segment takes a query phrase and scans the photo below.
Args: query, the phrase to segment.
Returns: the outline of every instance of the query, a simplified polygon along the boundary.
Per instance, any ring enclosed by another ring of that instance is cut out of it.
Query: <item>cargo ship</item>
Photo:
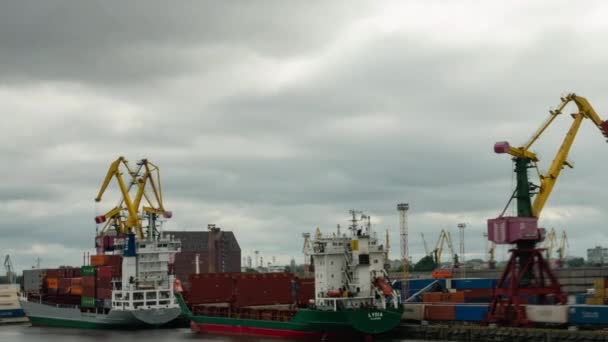
[[[349,234],[341,234],[339,226],[335,233],[324,237],[318,229],[311,243],[311,254],[314,273],[309,299],[302,296],[303,283],[293,276],[270,274],[234,274],[194,275],[190,277],[190,288],[176,295],[184,316],[189,319],[192,330],[201,333],[223,333],[287,337],[303,337],[322,338],[330,336],[374,335],[389,331],[400,323],[402,312],[400,294],[392,287],[385,268],[386,251],[373,232],[370,220],[366,215],[362,226],[354,211]],[[215,288],[215,296],[205,296],[204,291]],[[266,303],[260,299],[271,293]]]
[[[112,179],[116,178],[122,197],[117,206],[109,210],[106,214],[95,217],[97,228],[95,242],[96,254],[90,256],[88,264],[78,268],[67,267],[46,270],[40,288],[35,291],[26,292],[21,301],[22,307],[32,324],[62,327],[91,328],[139,328],[160,326],[177,318],[180,314],[180,308],[174,293],[174,276],[170,271],[170,266],[181,245],[180,241],[167,234],[161,234],[162,218],[171,218],[171,212],[165,210],[163,206],[158,167],[144,159],[139,161],[135,168],[130,167],[125,158],[121,157],[111,164],[101,188],[95,200],[99,202]],[[132,190],[137,195],[131,196]]]
[[[180,310],[173,291],[174,278],[168,272],[168,263],[171,255],[179,249],[180,241],[169,238],[164,238],[136,241],[135,236],[131,234],[124,239],[116,238],[115,248],[123,254],[107,254],[90,256],[94,265],[87,265],[79,269],[69,268],[54,270],[47,270],[42,293],[37,295],[31,294],[21,299],[22,307],[32,324],[50,326],[84,328],[140,328],[163,325],[179,317]]]

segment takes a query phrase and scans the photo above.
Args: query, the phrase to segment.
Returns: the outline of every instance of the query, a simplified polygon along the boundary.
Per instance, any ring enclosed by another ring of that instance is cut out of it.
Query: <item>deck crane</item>
[[[546,304],[552,296],[556,303],[565,304],[567,299],[557,279],[551,270],[542,254],[542,249],[536,248],[537,243],[542,242],[544,235],[544,229],[538,227],[538,220],[564,166],[574,167],[567,159],[569,152],[583,120],[588,118],[599,128],[604,137],[608,138],[608,122],[602,121],[586,99],[573,93],[561,98],[558,108],[550,111],[550,116],[526,143],[520,147],[512,147],[506,142],[499,142],[494,145],[494,151],[511,155],[515,165],[516,187],[507,205],[498,218],[488,220],[488,239],[498,244],[516,244],[511,251],[511,257],[498,283],[485,322],[490,323],[506,323],[511,325],[520,326],[528,324],[521,296],[528,295],[538,296],[539,301]],[[562,112],[565,107],[573,101],[579,111],[572,114],[573,121],[547,172],[543,174],[538,167],[539,157],[529,149]],[[510,203],[515,198],[517,209],[517,217],[503,216]],[[538,185],[529,181],[528,172],[531,168],[535,169],[539,179]]]
[[[155,232],[157,218],[161,216],[165,218],[171,218],[172,213],[164,209],[160,179],[160,172],[158,167],[146,159],[139,160],[136,168],[132,168],[125,158],[121,156],[111,164],[96,198],[94,202],[100,202],[111,181],[114,177],[118,184],[121,195],[118,205],[111,209],[106,214],[95,217],[95,223],[104,224],[99,235],[103,235],[110,229],[115,229],[118,234],[135,233],[140,239],[144,239],[144,234],[142,221],[148,219],[147,233],[150,238]],[[135,190],[134,197],[131,196],[134,188]],[[141,204],[144,199],[147,206]],[[150,196],[148,189],[152,190]],[[123,179],[127,178],[128,183]]]

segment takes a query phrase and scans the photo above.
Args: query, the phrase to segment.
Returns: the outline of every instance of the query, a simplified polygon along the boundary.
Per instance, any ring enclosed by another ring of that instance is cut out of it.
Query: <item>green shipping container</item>
[[[94,308],[96,303],[96,302],[94,297],[88,297],[82,296],[81,299],[81,307],[90,308]]]
[[[95,276],[97,267],[95,266],[82,266],[81,271],[81,275],[84,276]]]

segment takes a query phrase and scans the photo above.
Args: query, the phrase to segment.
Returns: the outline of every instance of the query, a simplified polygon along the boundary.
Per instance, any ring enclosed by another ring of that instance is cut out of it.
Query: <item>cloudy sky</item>
[[[193,230],[214,223],[236,233],[245,256],[257,249],[286,263],[292,256],[301,260],[301,233],[318,227],[327,232],[347,223],[349,209],[361,209],[372,216],[377,232],[391,231],[393,258],[399,257],[397,202],[410,202],[410,249],[415,260],[423,254],[420,232],[433,244],[441,228],[450,229],[456,239],[458,222],[467,222],[466,243],[468,258],[483,256],[485,219],[498,216],[513,189],[512,168],[509,157],[492,153],[493,142],[506,139],[516,145],[525,142],[563,95],[571,91],[588,98],[602,117],[608,117],[608,83],[603,81],[608,61],[608,5],[600,1],[580,5],[567,1],[533,2],[347,1],[317,2],[304,1],[160,2],[5,1],[0,6],[0,155],[2,159],[0,191],[0,253],[10,253],[18,268],[30,267],[39,256],[44,267],[81,263],[83,251],[93,246],[94,216],[114,205],[114,197],[97,206],[93,201],[110,162],[122,154],[132,161],[145,157],[161,166],[165,204],[175,215],[165,228]],[[608,146],[593,124],[585,121],[570,155],[576,169],[564,171],[543,213],[542,225],[569,232],[571,255],[584,255],[586,248],[606,241],[608,165]],[[572,120],[565,114],[536,148],[545,170]]]

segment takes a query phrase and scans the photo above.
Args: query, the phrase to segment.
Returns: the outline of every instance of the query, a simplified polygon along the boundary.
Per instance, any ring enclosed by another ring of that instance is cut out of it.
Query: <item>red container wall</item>
[[[188,298],[190,304],[219,303],[226,303],[232,301],[233,290],[233,284],[234,282],[232,273],[214,273],[210,274],[190,275],[190,288]]]
[[[112,276],[112,266],[105,266],[101,267],[98,267],[97,272],[97,277],[100,278],[111,278]]]
[[[294,302],[292,295],[292,282],[294,278],[292,274],[282,273],[269,273],[267,274],[239,274],[236,278],[235,305],[239,307],[259,305],[290,304]]]
[[[494,293],[493,289],[468,289],[462,291],[464,295],[465,301],[470,300],[492,298]]]
[[[296,300],[298,306],[308,306],[310,299],[314,300],[315,283],[314,278],[307,278],[303,279],[297,279],[297,296]]]
[[[82,279],[82,295],[88,297],[95,297],[96,295],[96,280],[94,276],[83,276]]]
[[[425,314],[424,316],[426,320],[433,321],[451,321],[455,320],[455,307],[452,305],[425,305]]]
[[[98,299],[111,299],[111,295],[112,293],[111,288],[97,288],[95,297]]]

